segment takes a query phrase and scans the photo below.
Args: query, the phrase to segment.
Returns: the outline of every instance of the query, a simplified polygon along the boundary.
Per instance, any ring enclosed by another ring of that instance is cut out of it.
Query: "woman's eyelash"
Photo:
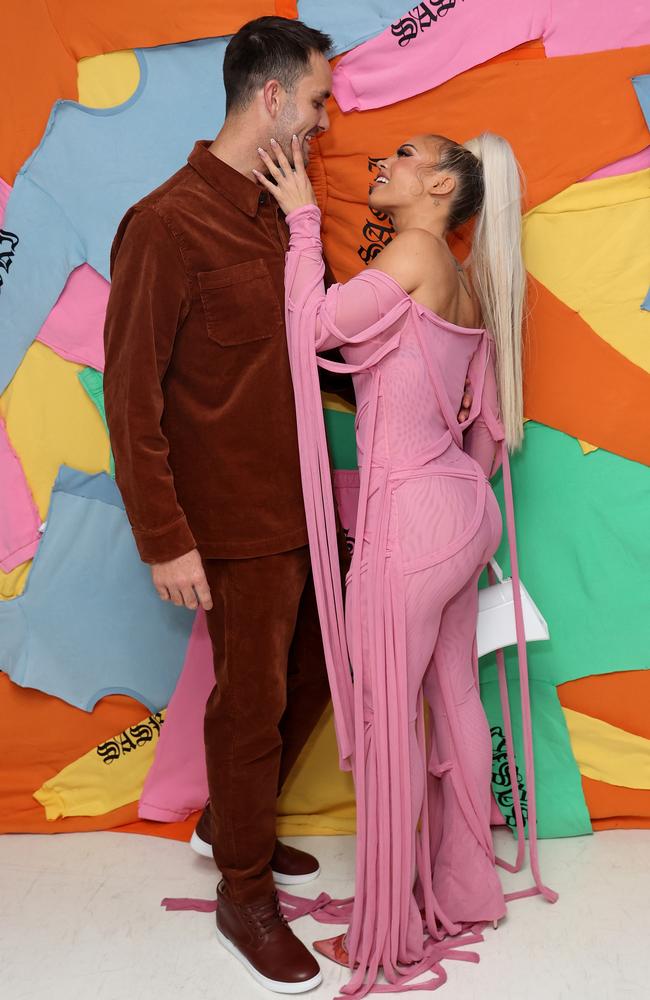
[[[397,151],[397,155],[398,157],[402,156],[406,156],[410,155],[408,151],[407,150],[403,148],[399,148]]]

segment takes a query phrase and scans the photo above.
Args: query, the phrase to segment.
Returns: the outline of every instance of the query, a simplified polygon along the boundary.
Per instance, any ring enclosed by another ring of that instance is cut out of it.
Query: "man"
[[[118,482],[142,560],[151,564],[154,584],[162,600],[205,610],[212,643],[216,683],[205,712],[205,740],[211,810],[198,824],[194,844],[209,841],[223,879],[218,886],[217,928],[221,941],[264,987],[281,992],[301,993],[321,983],[319,965],[282,919],[273,880],[296,885],[320,874],[316,858],[276,841],[276,796],[330,697],[309,563],[300,476],[294,404],[284,326],[284,257],[289,231],[273,200],[254,181],[253,169],[264,169],[257,148],[273,148],[273,139],[291,159],[291,135],[297,134],[306,161],[311,138],[329,127],[325,103],[330,94],[329,37],[296,21],[266,16],[244,26],[230,41],[224,58],[227,119],[214,142],[198,141],[185,167],[126,213],[112,250],[112,285],[106,320],[105,401]]]
[[[216,685],[206,707],[205,740],[212,822],[199,824],[202,838],[210,839],[222,879],[218,887],[217,929],[221,940],[263,986],[275,991],[303,992],[321,983],[319,965],[282,918],[273,880],[299,882],[318,875],[317,859],[276,842],[276,795],[329,698],[310,570],[300,477],[293,396],[285,336],[283,271],[289,231],[274,202],[254,181],[252,170],[262,166],[257,150],[277,142],[289,155],[294,132],[307,160],[310,138],[329,127],[325,103],[330,94],[329,37],[296,21],[267,16],[245,25],[229,43],[224,60],[227,117],[214,142],[197,142],[185,167],[127,212],[116,234],[111,260],[112,286],[106,321],[105,402],[119,485],[142,560],[151,564],[154,585],[162,600],[205,610],[213,648]]]

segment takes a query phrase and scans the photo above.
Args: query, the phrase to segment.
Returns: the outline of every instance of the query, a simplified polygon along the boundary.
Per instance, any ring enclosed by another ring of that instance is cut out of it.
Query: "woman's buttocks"
[[[412,469],[393,475],[391,486],[394,516],[391,535],[398,539],[404,565],[439,561],[456,552],[458,547],[470,541],[479,530],[483,520],[487,490],[487,483],[481,469],[454,443],[439,458]]]

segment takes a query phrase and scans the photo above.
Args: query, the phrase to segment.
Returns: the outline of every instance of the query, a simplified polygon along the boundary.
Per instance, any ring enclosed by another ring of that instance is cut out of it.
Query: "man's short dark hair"
[[[226,112],[245,109],[251,101],[255,92],[269,79],[277,79],[287,91],[293,90],[300,78],[308,69],[312,51],[326,55],[332,47],[332,39],[326,34],[299,21],[275,16],[264,16],[246,23],[232,38],[225,51],[223,70],[226,98]]]

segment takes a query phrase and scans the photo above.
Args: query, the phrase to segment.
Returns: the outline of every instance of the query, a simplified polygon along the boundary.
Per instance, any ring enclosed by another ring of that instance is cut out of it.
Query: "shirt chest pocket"
[[[280,305],[268,264],[264,259],[257,259],[210,271],[198,272],[197,277],[208,336],[222,347],[229,347],[272,338],[282,327],[282,317]]]

